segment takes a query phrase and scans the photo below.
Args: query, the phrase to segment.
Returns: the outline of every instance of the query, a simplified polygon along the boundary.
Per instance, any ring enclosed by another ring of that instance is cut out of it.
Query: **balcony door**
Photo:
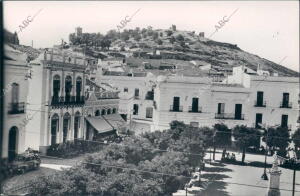
[[[197,98],[193,98],[192,101],[192,112],[198,112],[198,105],[199,99]]]
[[[180,97],[174,97],[173,100],[173,111],[179,111],[180,101]]]
[[[11,99],[12,105],[12,111],[18,111],[19,94],[19,84],[15,83],[13,83],[12,86],[12,92],[11,96],[12,95]]]
[[[282,104],[283,107],[288,107],[289,101],[289,93],[283,93],[283,97]]]
[[[79,102],[80,101],[81,91],[82,85],[82,81],[81,77],[78,77],[76,80],[76,101]]]
[[[258,91],[257,94],[257,106],[262,106],[263,104],[263,100],[264,92],[260,91]]]
[[[70,102],[71,100],[71,94],[72,84],[72,80],[71,76],[67,76],[65,80],[65,102]]]
[[[242,104],[235,104],[235,119],[241,119],[242,117]]]
[[[57,75],[55,75],[53,79],[53,100],[54,102],[58,102],[59,98],[60,86],[60,77]]]
[[[218,114],[223,114],[225,110],[225,103],[218,103]]]

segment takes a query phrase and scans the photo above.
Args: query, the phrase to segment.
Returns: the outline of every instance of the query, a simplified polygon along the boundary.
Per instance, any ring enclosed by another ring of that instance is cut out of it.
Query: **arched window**
[[[95,113],[95,116],[100,116],[100,111],[98,109]]]
[[[54,114],[51,119],[51,143],[50,141],[51,145],[53,145],[57,143],[56,140],[57,136],[56,138],[58,131],[59,133],[59,118],[58,114]]]
[[[76,112],[74,122],[74,139],[75,141],[78,137],[78,134],[80,125],[81,115],[80,117],[80,112]]]
[[[103,109],[102,108],[101,115],[106,115],[106,111],[107,110]]]
[[[78,76],[76,80],[76,102],[79,102],[80,100],[82,88],[82,80],[80,76]]]
[[[71,96],[72,84],[72,80],[71,76],[67,76],[65,79],[65,102],[70,102],[71,100]]]
[[[52,98],[54,102],[58,102],[59,98],[60,86],[60,77],[59,75],[55,75],[53,78],[53,98]]]
[[[12,127],[9,131],[9,139],[8,143],[9,141],[8,148],[8,159],[9,161],[13,161],[16,156],[18,148],[18,128],[14,126],[15,127]]]
[[[108,109],[107,112],[107,114],[111,114],[111,109]]]
[[[116,108],[113,108],[112,111],[113,114],[117,113],[116,112]]]
[[[70,115],[68,112],[64,114],[63,121],[63,142],[65,143],[67,140],[69,128],[70,120]]]

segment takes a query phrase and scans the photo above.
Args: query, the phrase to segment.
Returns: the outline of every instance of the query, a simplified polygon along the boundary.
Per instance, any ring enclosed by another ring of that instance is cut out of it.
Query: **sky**
[[[129,29],[137,27],[144,28],[151,26],[155,29],[167,29],[174,23],[178,30],[196,31],[196,33],[205,32],[205,36],[208,37],[215,31],[219,21],[225,17],[226,20],[233,13],[229,20],[215,33],[211,37],[212,40],[236,44],[243,50],[257,55],[294,70],[299,71],[299,1],[293,1],[183,1],[103,1],[8,1],[4,1],[4,28],[12,32],[18,32],[20,44],[31,46],[32,42],[35,48],[51,47],[61,43],[61,39],[68,41],[69,34],[75,32],[75,28],[79,26],[83,28],[83,32],[94,33],[99,32],[103,34],[112,29],[117,29],[117,25],[128,16],[135,14],[125,28]],[[26,27],[22,24],[25,19],[30,19],[31,21]],[[20,25],[23,25],[22,31]]]

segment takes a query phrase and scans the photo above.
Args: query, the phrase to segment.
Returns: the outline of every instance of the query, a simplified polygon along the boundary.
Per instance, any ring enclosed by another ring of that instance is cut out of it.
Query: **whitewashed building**
[[[156,76],[149,74],[148,76],[141,77],[110,75],[98,75],[97,79],[112,84],[120,90],[120,101],[119,112],[125,115],[134,121],[147,122],[151,131],[157,130],[161,130],[169,128],[169,123],[174,120],[183,121],[194,126],[212,126],[217,123],[224,123],[231,128],[237,125],[246,125],[252,127],[258,127],[262,124],[269,126],[283,126],[293,130],[297,129],[297,122],[299,118],[299,79],[295,77],[283,77],[276,75],[270,76],[270,74],[261,70],[255,71],[245,67],[241,66],[233,68],[233,73],[225,78],[225,80],[216,82],[213,77],[169,76]],[[147,93],[151,94],[151,100],[146,98]]]
[[[157,87],[154,92],[155,96],[154,99],[157,104],[157,108],[154,112],[154,130],[161,130],[169,127],[169,123],[173,120],[183,121],[194,126],[212,126],[217,123],[224,123],[230,127],[237,125],[245,125],[253,127],[258,127],[262,124],[269,126],[280,126],[287,127],[292,130],[297,129],[297,121],[299,117],[299,106],[298,102],[299,88],[299,78],[293,77],[267,76],[259,75],[252,71],[242,66],[233,69],[233,75],[228,77],[228,79],[222,83],[213,83],[210,78],[184,77],[172,76],[174,77],[158,77],[157,83]]]
[[[1,96],[4,96],[4,100],[3,123],[4,121],[3,130],[3,140],[1,148],[2,152],[2,158],[10,160],[13,160],[16,154],[22,153],[26,150],[25,139],[25,125],[27,121],[27,112],[26,107],[28,91],[28,82],[30,79],[30,68],[27,62],[27,55],[16,50],[5,44],[4,63],[5,68],[4,71],[4,88],[2,92]]]

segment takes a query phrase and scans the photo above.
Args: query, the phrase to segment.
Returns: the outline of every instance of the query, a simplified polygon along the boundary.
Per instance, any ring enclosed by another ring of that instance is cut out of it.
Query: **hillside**
[[[242,50],[237,45],[213,41],[205,37],[203,32],[197,34],[191,31],[184,31],[176,30],[176,26],[172,25],[171,29],[153,29],[151,27],[140,29],[140,28],[125,30],[123,32],[119,33],[113,30],[110,31],[105,35],[93,33],[83,33],[81,37],[76,37],[73,33],[72,36],[71,44],[78,46],[86,44],[88,49],[97,52],[106,51],[108,50],[122,53],[123,52],[130,52],[135,58],[152,59],[163,59],[163,62],[168,62],[172,59],[187,61],[194,60],[200,60],[211,64],[213,68],[227,69],[237,66],[244,65],[254,70],[256,70],[258,63],[261,68],[270,72],[271,73],[277,72],[279,76],[298,76],[299,73],[268,60]],[[159,55],[155,55],[155,51],[159,51]]]

